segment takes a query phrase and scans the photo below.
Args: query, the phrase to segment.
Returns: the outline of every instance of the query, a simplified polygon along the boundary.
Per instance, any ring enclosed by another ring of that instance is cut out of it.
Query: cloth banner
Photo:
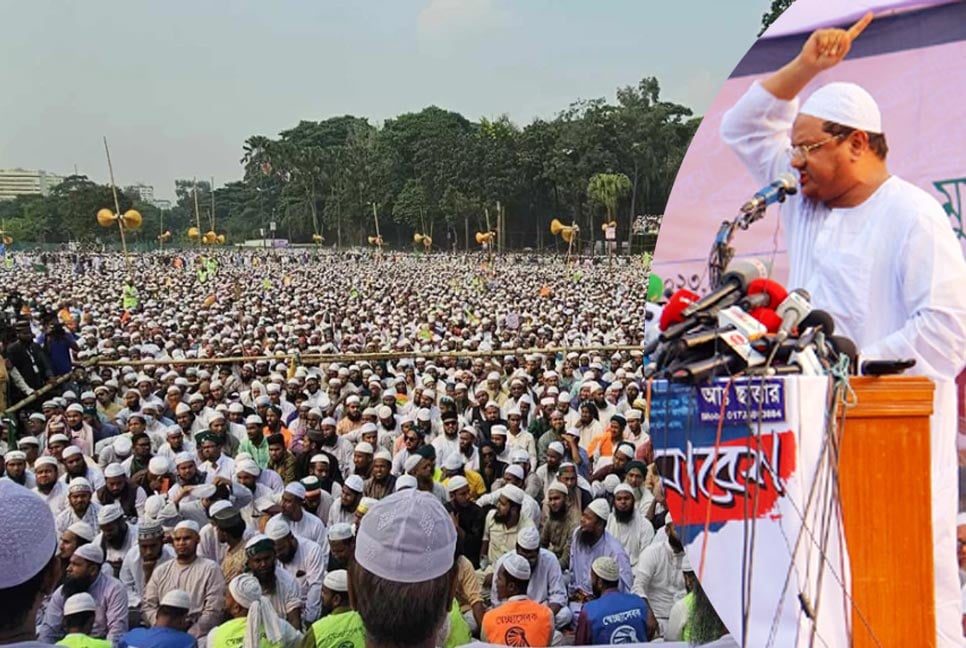
[[[655,382],[652,392],[650,432],[670,514],[693,567],[715,609],[739,644],[757,648],[807,646],[814,631],[816,646],[847,646],[849,623],[847,554],[841,529],[841,510],[834,498],[826,448],[825,416],[828,381],[822,377],[724,379],[701,387]]]

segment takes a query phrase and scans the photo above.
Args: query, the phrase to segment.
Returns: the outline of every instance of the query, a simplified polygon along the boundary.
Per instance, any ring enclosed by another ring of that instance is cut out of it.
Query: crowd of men
[[[636,262],[566,264],[557,258],[482,258],[452,255],[353,255],[234,251],[215,254],[145,255],[128,264],[119,256],[47,258],[42,266],[23,259],[0,275],[11,333],[4,344],[8,404],[55,384],[5,422],[4,480],[30,489],[51,513],[57,576],[29,614],[38,641],[81,646],[92,637],[116,646],[245,645],[361,646],[378,636],[418,636],[436,646],[458,646],[476,639],[509,645],[593,644],[685,639],[708,642],[727,633],[703,596],[666,509],[648,430],[640,348],[650,333],[647,276]],[[444,580],[445,614],[429,636],[413,624],[428,615]],[[543,352],[552,346],[589,347],[587,352]],[[422,599],[397,594],[422,583]],[[14,584],[0,577],[0,596],[37,572]],[[416,523],[394,524],[410,507]],[[340,354],[335,361],[315,362],[317,354]]]

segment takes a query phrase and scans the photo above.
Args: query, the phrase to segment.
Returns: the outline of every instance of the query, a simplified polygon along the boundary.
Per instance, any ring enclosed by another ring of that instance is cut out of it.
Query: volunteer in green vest
[[[349,648],[365,648],[365,631],[360,615],[351,608],[348,594],[347,571],[340,569],[328,573],[324,578],[321,597],[323,617],[314,623],[307,633],[302,643],[302,648]]]
[[[97,605],[92,596],[85,592],[71,595],[65,602],[63,610],[64,614],[63,625],[66,631],[66,636],[55,645],[71,648],[111,648],[112,644],[107,640],[94,638],[90,636],[94,623]]]
[[[294,648],[299,645],[302,635],[286,621],[278,616],[269,600],[263,596],[260,584],[255,576],[244,572],[230,581],[225,596],[225,612],[232,619],[214,628],[208,635],[206,645],[209,648]]]
[[[124,310],[131,311],[138,307],[138,289],[133,285],[133,280],[129,276],[126,280],[122,290],[122,306]]]

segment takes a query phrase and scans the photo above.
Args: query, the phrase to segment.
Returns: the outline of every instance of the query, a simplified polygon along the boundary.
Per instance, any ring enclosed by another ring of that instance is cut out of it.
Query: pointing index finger
[[[850,40],[853,40],[860,35],[869,24],[870,24],[874,17],[873,12],[867,12],[862,18],[849,28],[847,34]]]

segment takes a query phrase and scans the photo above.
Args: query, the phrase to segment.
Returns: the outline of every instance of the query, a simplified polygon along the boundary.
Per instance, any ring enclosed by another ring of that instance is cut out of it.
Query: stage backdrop
[[[652,267],[670,289],[686,287],[701,292],[707,290],[706,264],[714,236],[723,220],[732,220],[738,209],[757,189],[743,165],[718,137],[721,117],[755,80],[762,79],[795,56],[810,33],[817,27],[847,26],[869,9],[878,16],[854,44],[847,60],[818,77],[801,95],[806,98],[816,87],[835,80],[858,82],[870,91],[879,103],[890,148],[889,170],[931,193],[945,208],[953,228],[966,251],[966,64],[966,2],[859,0],[801,0],[790,7],[742,59],[709,108],[684,159],[666,209]],[[776,208],[772,206],[765,218],[735,236],[736,257],[751,256],[773,259],[777,281],[787,280],[786,252]],[[963,386],[966,374],[960,377],[960,448],[966,447]]]

